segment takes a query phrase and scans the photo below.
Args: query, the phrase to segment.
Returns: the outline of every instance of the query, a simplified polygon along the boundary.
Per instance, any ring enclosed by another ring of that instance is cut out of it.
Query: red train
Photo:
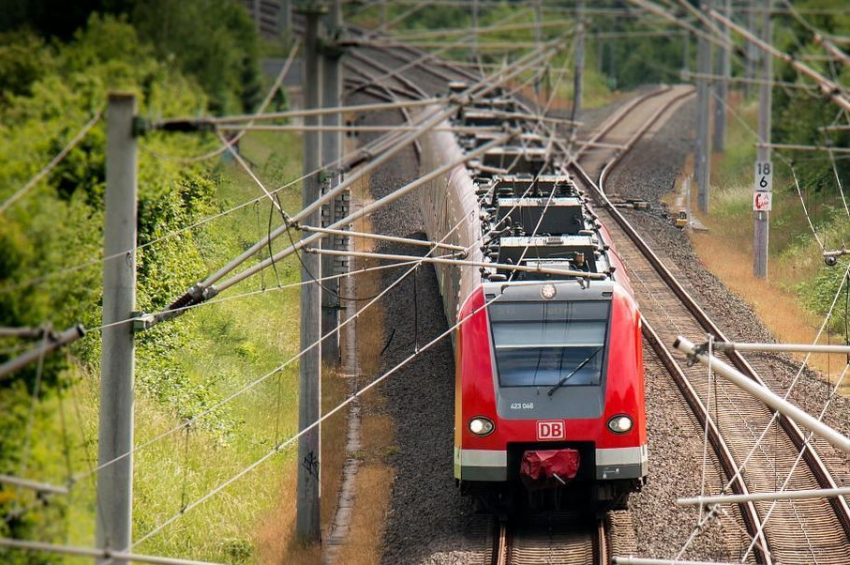
[[[610,247],[610,237],[564,168],[563,158],[541,137],[527,132],[510,145],[496,149],[436,180],[420,192],[420,203],[429,239],[465,246],[472,261],[493,263],[494,268],[437,266],[437,274],[449,324],[460,323],[453,337],[456,362],[454,474],[463,492],[476,495],[489,509],[502,511],[520,504],[549,508],[575,505],[578,498],[599,507],[624,507],[630,493],[640,489],[646,479],[648,462],[640,317],[625,269]],[[481,145],[492,134],[455,136],[442,128],[423,139],[423,173],[460,156],[464,149]],[[454,123],[467,126],[501,124],[500,112],[511,102],[496,101],[491,106],[463,110]],[[519,272],[496,265],[522,265],[540,268],[542,272]]]

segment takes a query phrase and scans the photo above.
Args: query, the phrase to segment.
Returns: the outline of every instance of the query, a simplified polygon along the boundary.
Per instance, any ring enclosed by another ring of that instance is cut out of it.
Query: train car
[[[582,500],[598,507],[624,507],[630,494],[643,486],[648,466],[640,315],[624,267],[610,245],[610,237],[565,168],[564,157],[540,134],[518,122],[508,124],[525,132],[503,145],[433,181],[417,193],[429,239],[465,246],[470,262],[490,264],[494,267],[437,265],[437,276],[449,325],[458,324],[453,336],[456,365],[454,475],[463,492],[475,495],[487,508],[500,512],[522,505],[547,508],[571,506]],[[428,172],[493,138],[492,127],[502,125],[512,102],[498,99],[489,104],[462,110],[454,121],[443,125],[483,126],[491,128],[479,134],[455,135],[445,126],[422,138],[422,173]],[[510,268],[516,265],[534,268],[523,273]]]

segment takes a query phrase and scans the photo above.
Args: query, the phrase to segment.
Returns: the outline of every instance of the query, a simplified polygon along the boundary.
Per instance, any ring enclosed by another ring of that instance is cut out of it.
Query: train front
[[[647,474],[647,445],[640,317],[622,264],[606,242],[607,234],[567,177],[539,177],[533,181],[536,189],[543,192],[538,198],[517,198],[530,180],[495,178],[490,221],[497,223],[508,217],[512,229],[499,235],[485,252],[495,265],[524,265],[540,272],[512,272],[496,268],[483,270],[480,286],[468,295],[457,313],[462,322],[456,336],[456,395],[454,473],[464,491],[475,495],[494,511],[525,505],[542,508],[563,507],[624,508],[630,493],[640,489]],[[587,272],[589,278],[558,274],[560,269]],[[545,236],[533,233],[544,225]]]
[[[629,493],[639,489],[647,472],[647,443],[645,423],[641,339],[638,313],[629,294],[616,283],[605,281],[583,285],[573,280],[508,284],[486,283],[462,307],[461,317],[470,316],[457,337],[457,394],[454,463],[455,475],[464,490],[476,495],[494,509],[529,502],[532,506],[563,507],[585,502],[601,506],[624,507]]]

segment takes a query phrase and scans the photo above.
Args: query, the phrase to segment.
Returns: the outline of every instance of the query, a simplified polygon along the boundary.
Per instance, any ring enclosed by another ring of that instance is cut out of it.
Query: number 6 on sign
[[[754,189],[756,192],[763,191],[772,191],[773,170],[771,161],[757,161],[755,167],[755,185]]]

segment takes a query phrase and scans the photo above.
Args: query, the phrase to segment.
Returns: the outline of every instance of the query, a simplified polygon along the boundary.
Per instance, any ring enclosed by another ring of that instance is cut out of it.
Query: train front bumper
[[[455,478],[463,481],[504,482],[516,477],[509,477],[508,450],[465,449],[454,447],[454,472]],[[648,467],[648,451],[646,445],[618,448],[598,448],[594,450],[596,460],[583,462],[584,465],[591,464],[595,466],[595,478],[600,481],[630,479],[639,479],[647,475]]]

